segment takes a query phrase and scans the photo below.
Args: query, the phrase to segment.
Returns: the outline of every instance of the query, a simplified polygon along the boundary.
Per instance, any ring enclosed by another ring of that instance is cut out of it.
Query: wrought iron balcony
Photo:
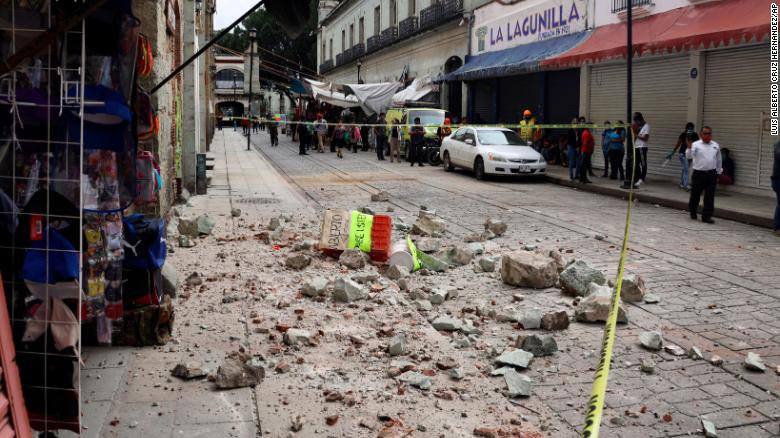
[[[366,53],[369,53],[374,51],[381,47],[381,36],[379,35],[374,35],[376,36],[369,37],[366,42]]]
[[[419,29],[423,30],[431,28],[437,25],[442,15],[443,6],[444,5],[437,3],[421,10],[420,12]]]
[[[627,9],[630,0],[612,0],[612,13],[618,13]],[[652,0],[631,0],[630,2],[634,8],[642,6],[648,6],[652,4]]]
[[[382,31],[381,36],[381,47],[384,47],[396,41],[398,37],[398,29],[395,25]]]
[[[351,48],[352,59],[356,59],[362,56],[366,53],[365,49],[365,45],[362,43],[358,43]]]
[[[333,69],[334,65],[333,60],[328,60],[319,65],[319,71],[320,73],[324,73]]]
[[[410,36],[417,32],[418,28],[418,19],[416,16],[412,16],[400,21],[398,28],[398,34],[399,40]]]
[[[442,4],[442,14],[441,19],[446,20],[459,15],[463,13],[464,9],[464,4],[463,0],[445,0]]]

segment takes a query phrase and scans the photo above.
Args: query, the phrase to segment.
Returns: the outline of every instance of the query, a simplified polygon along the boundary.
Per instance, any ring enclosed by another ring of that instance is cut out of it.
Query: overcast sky
[[[216,12],[214,25],[216,30],[222,29],[226,27],[238,18],[245,12],[257,3],[258,0],[217,0]]]

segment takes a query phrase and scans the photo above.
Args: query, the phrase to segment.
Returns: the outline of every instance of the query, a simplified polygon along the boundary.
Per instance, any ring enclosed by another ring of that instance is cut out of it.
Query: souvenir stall
[[[0,68],[0,267],[17,356],[24,399],[32,428],[37,431],[69,430],[80,434],[80,358],[83,345],[109,345],[139,339],[139,308],[154,305],[155,318],[159,318],[162,298],[148,283],[132,287],[129,301],[125,293],[128,268],[147,273],[159,270],[165,258],[164,221],[130,212],[156,202],[156,192],[161,183],[152,155],[139,149],[139,142],[159,128],[148,96],[136,86],[138,77],[151,71],[151,48],[139,31],[140,21],[131,14],[131,0],[67,2],[0,0],[0,58],[12,61]]]

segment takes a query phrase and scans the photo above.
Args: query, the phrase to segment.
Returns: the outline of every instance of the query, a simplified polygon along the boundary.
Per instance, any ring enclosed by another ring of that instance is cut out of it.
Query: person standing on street
[[[398,120],[394,119],[391,123],[390,136],[390,151],[389,155],[391,164],[395,161],[401,162],[399,155],[400,147],[401,136],[402,134],[401,129],[398,124]]]
[[[601,177],[605,178],[609,176],[610,161],[609,158],[610,134],[614,131],[610,128],[610,124],[609,120],[604,122],[605,127],[602,131],[601,135],[602,135],[601,147],[604,160],[604,171]]]
[[[270,136],[271,146],[278,146],[278,124],[275,120],[271,120],[269,124],[269,134]]]
[[[568,163],[570,180],[574,181],[580,177],[577,172],[579,165],[579,131],[573,127],[569,129],[567,136],[567,161]],[[576,116],[572,121],[572,125],[576,125],[580,122]]]
[[[420,125],[420,118],[416,117],[414,120],[414,125],[410,128],[411,146],[410,157],[411,167],[413,167],[416,161],[419,167],[424,167],[423,160],[423,148],[424,144],[425,128]]]
[[[538,151],[540,147],[540,141],[542,137],[542,132],[540,128],[536,128],[533,126],[537,124],[537,120],[530,109],[523,110],[523,117],[518,124],[520,125],[519,134],[521,138],[530,144]]]
[[[299,142],[299,155],[308,155],[307,151],[308,145],[308,139],[309,139],[307,123],[303,117],[300,118],[302,119],[298,122],[297,127]]]
[[[580,166],[579,174],[581,183],[589,183],[593,182],[587,176],[592,173],[591,165],[592,155],[595,149],[595,143],[594,138],[591,132],[587,127],[582,130],[582,140]]]
[[[695,126],[692,122],[688,122],[685,127],[685,129],[679,136],[674,149],[668,158],[670,158],[673,153],[677,152],[681,166],[681,175],[679,187],[684,190],[690,190],[690,184],[689,177],[691,160],[686,156],[687,146],[687,139],[689,135],[693,135],[693,141],[699,140],[699,138],[695,131]]]
[[[650,125],[645,120],[641,112],[636,112],[634,115],[634,122],[637,128],[636,144],[637,154],[637,164],[638,166],[636,178],[636,185],[639,186],[646,181],[648,166],[647,156],[649,143]]]
[[[328,129],[327,122],[323,117],[323,113],[317,113],[317,118],[314,124],[314,130],[316,131],[317,139],[318,153],[324,153],[324,144]]]
[[[617,179],[619,173],[620,180],[624,180],[624,170],[622,161],[625,153],[624,147],[625,135],[625,128],[619,126],[611,130],[608,136],[609,147],[608,154],[611,168],[610,179],[615,180]],[[618,125],[622,125],[623,121],[618,121]]]
[[[700,133],[701,140],[691,142],[689,147],[693,170],[689,209],[691,219],[697,219],[697,212],[702,192],[704,193],[704,204],[702,210],[702,223],[714,223],[712,216],[714,212],[714,199],[718,176],[722,171],[722,158],[719,144],[712,140],[712,129],[708,126],[704,126]],[[693,136],[688,136],[689,142]]]
[[[452,132],[451,125],[451,118],[445,118],[443,124],[437,128],[437,136],[439,140],[439,145],[441,146],[443,142],[444,138],[450,136]]]
[[[380,161],[385,161],[384,154],[387,141],[386,128],[386,122],[384,113],[380,113],[376,121],[376,125],[373,127],[376,144],[375,146],[376,148],[377,159]]]
[[[773,172],[771,177],[773,190],[776,194],[777,200],[777,204],[775,208],[774,219],[774,234],[780,238],[780,140],[774,146],[774,151]]]
[[[331,149],[336,152],[338,158],[343,158],[342,149],[348,140],[349,134],[343,123],[343,122],[340,118],[333,131],[331,139]]]

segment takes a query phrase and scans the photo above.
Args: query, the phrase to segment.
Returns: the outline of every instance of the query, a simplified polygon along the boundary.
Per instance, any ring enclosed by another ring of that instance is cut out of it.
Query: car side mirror
[[[466,138],[468,139],[465,139],[465,143],[473,146],[474,144],[474,139],[470,138]]]

